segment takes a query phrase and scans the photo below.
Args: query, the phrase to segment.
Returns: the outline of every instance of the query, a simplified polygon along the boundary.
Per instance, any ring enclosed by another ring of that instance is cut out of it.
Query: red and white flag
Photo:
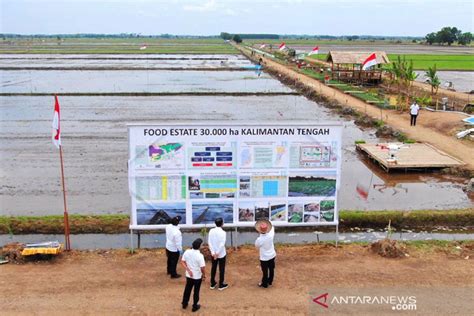
[[[286,49],[286,44],[283,42],[282,42],[279,47],[279,50],[282,51],[285,49]]]
[[[147,45],[142,45],[140,48],[140,50],[144,50],[147,49]]]
[[[262,49],[266,47],[266,44],[261,44],[260,47]]]
[[[60,126],[60,108],[58,98],[59,97],[55,96],[54,114],[53,118],[52,127],[53,127],[52,140],[53,144],[59,149],[61,145]]]
[[[367,200],[368,198],[369,192],[369,188],[360,183],[357,183],[356,187],[356,191],[360,197],[364,200]]]
[[[312,51],[308,54],[309,56],[314,55],[320,54],[319,53],[319,46],[317,46],[313,48]]]
[[[371,67],[376,65],[377,64],[378,64],[375,53],[372,53],[364,62],[362,65],[362,70],[366,70]]]

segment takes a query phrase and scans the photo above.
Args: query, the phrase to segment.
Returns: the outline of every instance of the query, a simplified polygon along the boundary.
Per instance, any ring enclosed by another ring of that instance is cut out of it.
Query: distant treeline
[[[426,42],[430,45],[435,43],[440,44],[446,44],[450,45],[456,41],[459,45],[466,45],[470,44],[473,38],[473,34],[469,32],[464,33],[459,29],[455,27],[444,27],[439,31],[430,33],[425,36]]]
[[[221,32],[219,36],[225,40],[233,40],[236,36],[241,39],[282,39],[317,40],[347,40],[351,41],[356,40],[420,40],[424,37],[398,36],[384,36],[362,35],[344,35],[340,36],[324,35],[309,35],[305,34],[301,35],[295,34],[281,34],[283,35],[275,34],[243,34],[239,33],[233,34],[225,32]]]
[[[67,34],[22,34],[0,33],[0,37],[4,39],[25,38],[55,38],[59,39],[76,38],[121,38],[125,39],[130,38],[152,38],[175,39],[206,39],[221,38],[225,40],[233,40],[234,38],[243,40],[248,39],[288,39],[311,40],[347,40],[351,41],[362,40],[422,40],[424,37],[396,36],[384,36],[362,35],[343,35],[339,36],[325,35],[289,34],[245,34],[238,33],[234,34],[223,32],[218,35],[209,35],[205,36],[191,35],[179,35],[167,34],[145,35],[138,33],[103,34],[89,33]],[[433,35],[437,33],[429,33]]]
[[[27,35],[23,34],[1,34],[0,32],[0,37],[5,38],[163,38],[180,39],[184,39],[191,38],[189,39],[198,38],[219,38],[219,35],[200,36],[190,35],[177,35],[169,34],[149,35],[145,35],[134,33],[108,34],[91,34],[87,33],[71,34],[31,34]]]

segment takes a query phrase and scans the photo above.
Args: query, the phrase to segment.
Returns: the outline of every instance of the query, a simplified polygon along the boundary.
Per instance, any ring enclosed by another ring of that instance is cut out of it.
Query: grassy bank
[[[356,228],[365,229],[369,228],[376,229],[383,229],[387,227],[389,221],[391,221],[391,226],[396,229],[425,230],[432,230],[441,227],[452,229],[474,229],[474,209],[462,209],[445,211],[432,210],[410,211],[340,211],[340,230],[342,231]],[[62,216],[20,216],[14,217],[0,216],[0,234],[61,234],[63,231],[63,220]],[[74,234],[97,233],[102,233],[111,234],[128,232],[129,222],[129,215],[71,215],[70,220],[71,232]]]

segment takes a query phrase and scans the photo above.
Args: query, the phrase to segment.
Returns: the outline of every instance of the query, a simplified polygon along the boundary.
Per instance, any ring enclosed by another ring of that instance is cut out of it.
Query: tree
[[[461,33],[462,32],[455,27],[443,27],[438,33],[437,31],[437,36],[439,40],[440,43],[447,43],[449,46],[457,40],[457,38]]]
[[[466,32],[459,35],[458,36],[458,44],[461,45],[466,45],[470,44],[473,38],[473,37],[472,33],[468,32]]]
[[[232,40],[236,43],[241,43],[242,41],[242,40],[240,36],[241,35],[235,34],[232,38]]]
[[[425,74],[428,79],[427,80],[431,87],[431,93],[432,95],[437,93],[439,86],[441,83],[437,75],[436,64],[432,67],[428,67],[428,70]]]
[[[228,33],[224,32],[221,32],[220,35],[221,38],[225,40],[230,40],[232,39],[232,35]]]
[[[425,36],[426,42],[430,45],[431,45],[436,42],[438,42],[437,34],[433,32],[431,33],[430,33]]]

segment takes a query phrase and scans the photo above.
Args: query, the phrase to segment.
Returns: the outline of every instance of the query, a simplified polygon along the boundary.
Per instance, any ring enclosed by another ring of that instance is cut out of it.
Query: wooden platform
[[[463,162],[426,143],[405,144],[399,143],[381,143],[377,144],[357,144],[356,148],[368,155],[368,157],[378,163],[385,171],[396,170],[421,169],[440,168],[452,167],[464,165]],[[395,144],[401,146],[396,155],[396,161],[389,161],[389,151],[387,147],[390,144]]]

